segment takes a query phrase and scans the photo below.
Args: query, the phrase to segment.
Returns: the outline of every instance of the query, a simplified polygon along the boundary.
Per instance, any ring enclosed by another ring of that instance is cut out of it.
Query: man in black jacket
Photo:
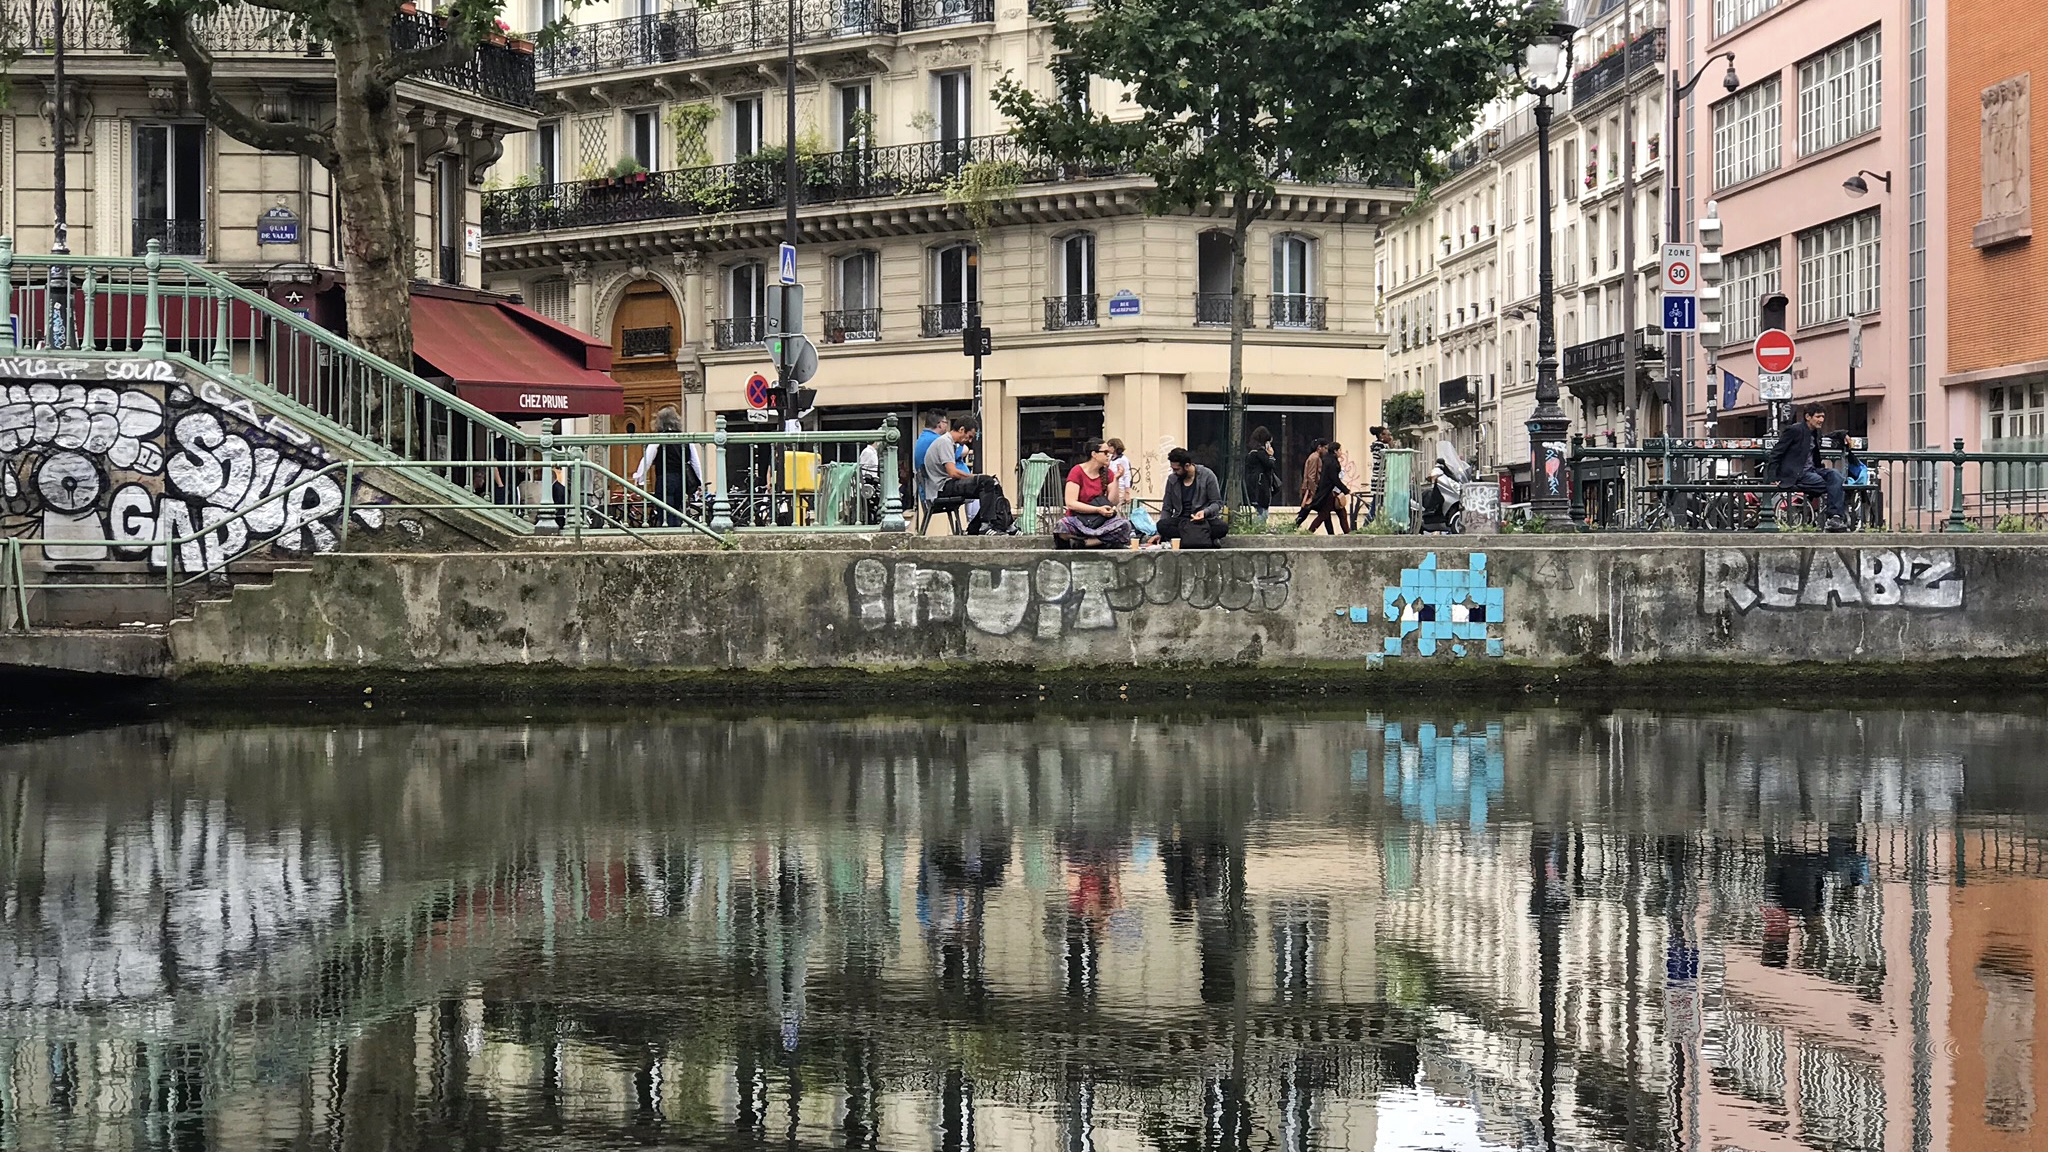
[[[1216,547],[1229,528],[1221,517],[1223,498],[1219,482],[1211,469],[1195,463],[1185,448],[1174,448],[1167,454],[1172,477],[1166,484],[1156,540],[1173,541],[1176,547],[1187,548]]]
[[[1801,419],[1787,426],[1769,456],[1779,487],[1811,493],[1824,493],[1826,513],[1825,530],[1833,532],[1847,530],[1844,480],[1840,472],[1827,468],[1821,460],[1822,431],[1826,421],[1825,408],[1818,404],[1808,404],[1804,410]]]

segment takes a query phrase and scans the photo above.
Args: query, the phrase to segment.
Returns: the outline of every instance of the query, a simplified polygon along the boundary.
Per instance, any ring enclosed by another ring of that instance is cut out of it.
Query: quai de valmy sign
[[[259,245],[297,245],[300,239],[300,224],[298,215],[286,207],[280,205],[268,209],[260,215],[257,226]]]

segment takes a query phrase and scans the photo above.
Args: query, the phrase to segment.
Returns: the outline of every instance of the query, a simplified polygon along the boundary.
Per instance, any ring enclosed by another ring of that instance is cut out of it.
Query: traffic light
[[[969,357],[985,357],[993,354],[992,330],[985,326],[969,326],[962,330],[962,354]]]
[[[1786,330],[1788,304],[1790,299],[1782,293],[1771,293],[1763,296],[1760,305],[1760,331]]]

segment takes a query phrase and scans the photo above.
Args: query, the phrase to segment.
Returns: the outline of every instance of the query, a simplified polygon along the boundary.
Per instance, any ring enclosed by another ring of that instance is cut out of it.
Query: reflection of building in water
[[[1958,882],[1951,892],[1947,911],[1954,925],[1946,957],[1936,958],[1948,968],[1953,1044],[1953,1090],[1948,1127],[1954,1147],[1989,1152],[2032,1152],[2048,1145],[2048,1028],[2044,1028],[2044,980],[2048,980],[2048,881],[2038,875],[2048,868],[2039,843],[2000,834],[2008,829],[1994,827],[1958,839]],[[2017,864],[2037,874],[2023,879],[2008,875]]]

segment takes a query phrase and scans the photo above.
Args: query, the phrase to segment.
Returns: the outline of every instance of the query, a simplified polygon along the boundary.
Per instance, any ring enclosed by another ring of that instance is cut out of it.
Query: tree
[[[1247,233],[1270,208],[1281,180],[1316,183],[1352,173],[1406,175],[1425,170],[1470,127],[1479,109],[1498,94],[1512,62],[1550,15],[1551,4],[1522,0],[1096,0],[1091,11],[1070,16],[1064,4],[1039,1],[1037,15],[1050,23],[1063,94],[1042,97],[1007,76],[998,85],[997,100],[1022,142],[1063,162],[1129,164],[1155,182],[1148,211],[1223,214],[1231,226],[1231,297],[1226,501],[1234,507],[1243,502],[1244,410],[1243,384],[1244,284]],[[1137,113],[1097,114],[1066,97],[1073,80],[1090,74],[1123,84]]]
[[[402,0],[110,0],[115,19],[128,35],[178,60],[184,68],[194,107],[216,128],[256,149],[307,156],[333,174],[348,268],[347,319],[352,341],[401,367],[410,366],[412,345],[408,288],[413,272],[408,171],[404,162],[405,124],[395,93],[403,80],[470,62],[486,35],[497,28],[502,0],[457,0],[441,8],[445,36],[434,42],[407,44],[413,37],[393,37]],[[239,6],[267,10],[296,34],[321,43],[332,57],[335,75],[335,115],[331,124],[316,126],[271,121],[242,106],[215,81],[215,60],[198,27],[219,11]]]

